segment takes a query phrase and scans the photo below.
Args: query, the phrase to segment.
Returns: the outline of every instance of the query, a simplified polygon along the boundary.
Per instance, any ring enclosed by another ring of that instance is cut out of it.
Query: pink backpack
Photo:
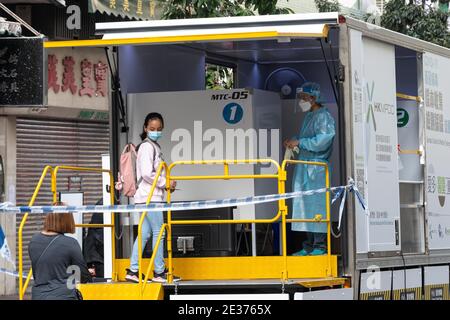
[[[129,197],[133,197],[136,192],[136,167],[135,169],[137,155],[135,145],[129,142],[124,148],[121,154],[119,166],[118,179],[115,185],[116,190],[122,191],[123,195]]]
[[[136,175],[136,164],[137,154],[140,144],[136,147],[133,143],[128,143],[124,148],[121,154],[119,167],[118,178],[117,182],[115,184],[115,189],[122,192],[123,195],[129,197],[133,197],[135,194],[139,185],[142,180],[142,177],[138,182]],[[146,139],[141,143],[147,142],[151,144],[151,142]],[[156,150],[155,149],[153,162],[155,160]]]

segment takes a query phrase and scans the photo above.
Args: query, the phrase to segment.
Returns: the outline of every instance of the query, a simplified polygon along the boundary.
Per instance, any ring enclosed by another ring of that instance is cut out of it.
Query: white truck
[[[279,130],[274,138],[278,150],[268,155],[281,164],[282,146],[280,141],[298,133],[303,115],[295,112],[295,89],[307,80],[321,83],[322,102],[335,117],[337,130],[332,159],[332,186],[346,185],[348,177],[353,177],[367,205],[365,211],[352,193],[348,197],[338,238],[332,238],[332,253],[337,256],[337,278],[345,278],[345,289],[325,289],[318,284],[313,291],[295,285],[294,292],[307,291],[290,298],[419,299],[449,299],[450,233],[450,201],[445,199],[450,193],[450,168],[446,162],[450,157],[450,49],[445,48],[335,13],[194,19],[167,21],[142,21],[96,24],[96,31],[103,36],[98,40],[60,41],[47,42],[45,46],[49,52],[67,47],[115,47],[114,54],[119,66],[113,73],[120,78],[121,92],[127,95],[126,106],[117,95],[113,95],[111,108],[112,166],[116,172],[119,152],[126,141],[137,142],[145,113],[156,110],[164,114],[167,125],[163,152],[168,163],[177,160],[172,152],[176,142],[173,133],[182,127],[195,136],[195,121],[203,121],[204,130],[214,128],[222,132],[228,128]],[[277,192],[241,182],[231,187],[198,187],[183,181],[174,196],[176,200],[220,199],[242,195],[248,196]],[[205,91],[204,72],[206,63],[215,63],[234,68],[235,89],[220,92]],[[240,123],[233,123],[224,118],[223,107],[231,103],[242,105],[244,114]],[[258,256],[263,254],[257,244],[257,228],[253,227],[252,255]],[[199,156],[191,155],[190,160],[207,160],[203,149],[207,143],[199,138]],[[267,218],[266,213],[257,207],[250,210],[250,218]],[[210,293],[220,292],[225,281],[209,282]],[[280,279],[259,284],[266,286],[272,285],[272,293],[280,292]],[[241,282],[237,294],[244,288],[258,286],[258,281]],[[273,228],[273,255],[278,254],[277,229]],[[298,244],[296,240],[288,242],[288,253],[293,251]],[[133,219],[118,219],[116,222],[133,226]],[[337,233],[336,227],[337,215],[333,208],[333,233]],[[125,249],[115,253],[127,258],[130,252]],[[176,289],[182,294],[183,280]],[[241,219],[239,212],[234,212],[234,219]],[[134,239],[131,226],[128,238]],[[190,283],[189,289],[195,288],[195,281]],[[197,246],[195,238],[189,245]],[[132,246],[128,241],[123,248]],[[210,99],[215,95],[222,99]],[[291,190],[288,182],[286,192]]]

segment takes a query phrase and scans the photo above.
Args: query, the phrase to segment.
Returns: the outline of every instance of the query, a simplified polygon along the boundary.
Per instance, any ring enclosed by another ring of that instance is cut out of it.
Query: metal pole
[[[328,165],[325,166],[326,180],[326,186],[327,190],[326,193],[326,204],[327,226],[327,249],[328,267],[327,276],[332,276],[331,252],[331,231],[330,210],[330,191],[327,189],[330,187],[329,174],[329,170]]]
[[[173,279],[172,268],[173,268],[172,253],[172,242],[171,237],[172,225],[171,210],[167,210],[167,241],[168,263],[168,280],[167,278],[168,283],[172,283]],[[171,169],[167,170],[166,179],[166,188],[168,189],[167,198],[167,203],[171,203],[170,179],[170,170]]]
[[[282,219],[282,224],[281,222],[282,229],[280,233],[281,237],[281,244],[283,260],[283,265],[284,269],[282,273],[282,279],[287,281],[288,277],[287,251],[287,227],[286,223],[287,211],[286,200],[282,199],[279,203],[279,210],[281,211]],[[285,193],[285,184],[287,176],[287,173],[283,165],[279,173],[279,194]]]
[[[41,37],[42,35],[28,24],[22,19],[17,15],[6,7],[4,4],[0,3],[0,8],[2,9],[13,18],[22,25],[26,28],[37,37]]]
[[[111,231],[111,239],[112,249],[111,253],[112,257],[112,280],[115,281],[117,280],[117,276],[116,272],[115,263],[116,250],[115,235],[116,230],[115,225],[115,216],[114,212],[111,212],[111,222],[112,226]],[[110,199],[111,205],[114,205],[115,196],[114,193],[114,179],[112,171],[109,172],[110,178]]]
[[[253,223],[251,224],[252,236],[252,256],[256,256],[257,255],[256,240],[256,227],[255,223]]]

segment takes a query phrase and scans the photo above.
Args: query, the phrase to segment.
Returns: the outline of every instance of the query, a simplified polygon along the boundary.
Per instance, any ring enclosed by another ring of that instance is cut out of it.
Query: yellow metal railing
[[[144,221],[148,211],[144,211],[141,215],[140,220],[138,226],[138,274],[140,290],[141,297],[145,288],[142,282],[142,274],[141,270],[142,266],[142,225]],[[167,170],[167,166],[165,162],[161,162],[156,173],[154,180],[152,184],[151,189],[146,202],[146,206],[150,203],[159,178],[164,169]],[[152,253],[151,262],[147,270],[145,278],[145,282],[147,282],[151,267],[156,256],[156,252],[162,237],[165,227],[166,229],[166,224],[163,224],[163,228],[162,226],[157,243]]]
[[[167,204],[171,201],[170,181],[184,180],[241,179],[247,179],[270,178],[278,180],[278,186],[279,194],[285,193],[285,183],[287,179],[286,164],[299,164],[321,166],[325,168],[325,187],[330,188],[329,175],[329,169],[327,163],[314,161],[284,160],[281,167],[278,163],[271,159],[249,159],[247,160],[222,160],[200,161],[179,161],[172,163],[169,167],[163,162],[160,164],[153,182],[146,204],[150,203],[157,181],[161,174],[163,168],[166,169],[166,174]],[[179,220],[173,221],[171,215],[171,211],[167,210],[167,222],[162,226],[145,274],[144,282],[142,279],[142,236],[141,231],[146,212],[142,213],[138,228],[139,276],[140,292],[142,297],[158,249],[164,232],[167,230],[168,273],[168,283],[172,283],[173,279],[172,269],[173,263],[171,235],[171,225],[201,224],[231,224],[254,223],[272,223],[278,221],[281,215],[282,223],[282,245],[283,267],[281,274],[283,280],[288,280],[287,251],[286,235],[287,233],[287,223],[296,222],[319,223],[327,223],[327,258],[328,264],[327,275],[332,276],[331,249],[331,244],[330,199],[329,190],[326,193],[326,219],[323,219],[322,214],[317,214],[314,219],[286,219],[287,215],[287,208],[286,201],[282,199],[278,201],[279,206],[277,215],[271,219],[237,220]],[[171,170],[178,165],[203,165],[206,164],[219,164],[224,165],[224,175],[187,176],[171,176]],[[240,175],[229,175],[229,164],[242,164],[263,164],[272,163],[277,169],[277,174],[254,175],[256,174]]]
[[[95,168],[91,168],[67,166],[57,166],[54,168],[51,166],[46,166],[44,169],[42,174],[29,203],[29,207],[33,205],[48,172],[50,171],[51,175],[51,191],[53,195],[53,202],[58,201],[57,192],[57,175],[60,170],[78,171],[87,172],[108,173],[110,177],[110,182],[111,190],[110,188],[111,205],[114,205],[114,178],[111,170]],[[18,238],[19,236],[19,297],[22,301],[30,281],[32,273],[32,268],[28,273],[25,284],[23,284],[23,229],[28,217],[29,213],[25,213],[20,224]],[[115,230],[114,213],[111,213],[111,224],[78,224],[74,227],[99,228],[103,228],[108,227],[112,229],[112,269],[113,279],[118,277],[115,271]]]
[[[227,180],[236,179],[277,179],[279,192],[281,187],[280,176],[280,166],[274,159],[245,159],[243,160],[214,160],[192,161],[178,161],[174,162],[169,166],[166,177],[166,188],[169,188],[171,180],[177,181],[180,180],[206,180],[223,179]],[[180,220],[172,221],[171,210],[167,210],[167,226],[168,268],[168,282],[172,283],[173,278],[172,271],[173,262],[172,258],[171,237],[172,225],[203,224],[234,224],[257,223],[272,223],[277,221],[281,215],[284,220],[285,215],[282,216],[282,212],[279,207],[277,215],[271,219],[230,220]],[[171,176],[171,171],[175,166],[182,165],[207,165],[210,164],[224,165],[224,175],[176,176]],[[277,174],[251,174],[229,175],[229,164],[273,164],[277,170]],[[171,193],[169,189],[167,196],[167,203],[171,203]],[[284,250],[282,255],[286,256],[286,252]],[[286,235],[284,234],[283,238],[285,239]]]
[[[150,203],[157,181],[161,174],[163,167],[166,169],[166,189],[168,190],[167,203],[171,202],[170,180],[202,180],[223,179],[227,180],[234,179],[241,179],[270,178],[278,180],[278,187],[281,188],[280,175],[280,167],[278,163],[271,159],[248,159],[246,160],[215,160],[193,161],[179,161],[172,163],[169,167],[163,162],[160,164],[153,182],[146,204]],[[141,216],[138,228],[139,275],[139,282],[141,287],[140,291],[142,295],[152,267],[155,257],[158,248],[164,231],[167,230],[168,271],[168,282],[171,283],[173,279],[172,270],[173,263],[172,260],[171,225],[190,224],[231,224],[254,223],[272,223],[277,221],[281,215],[280,209],[277,214],[273,219],[250,220],[182,220],[172,221],[170,209],[167,214],[167,223],[162,226],[158,240],[155,246],[147,269],[145,278],[143,284],[141,275],[142,257],[142,236],[141,231],[146,212],[144,212]],[[208,165],[220,164],[224,166],[224,175],[185,176],[171,176],[170,172],[176,165]],[[229,170],[229,164],[267,164],[272,163],[277,168],[277,174],[255,175],[256,174],[244,175],[230,175]]]
[[[141,275],[140,268],[139,269],[139,274],[140,274],[139,278],[140,288],[140,292],[141,298],[142,298],[149,276],[151,272],[151,267],[153,266],[155,258],[156,258],[156,253],[158,249],[163,236],[168,226],[168,224],[164,223],[161,228],[159,234],[157,241],[155,245],[146,271],[144,280],[142,283],[141,279]],[[141,259],[142,255],[142,254],[138,255]],[[140,262],[139,264],[139,268],[141,266]]]
[[[227,180],[236,179],[280,179],[280,167],[278,163],[271,159],[250,159],[246,160],[226,160],[218,161],[214,160],[208,161],[179,161],[172,163],[169,167],[166,178],[166,183],[168,187],[171,180],[177,181],[182,180],[206,180],[223,179]],[[171,176],[170,172],[176,165],[203,165],[206,164],[220,164],[224,165],[224,175],[186,176]],[[264,174],[232,175],[229,174],[229,164],[267,164],[269,163],[273,164],[277,170],[277,174]],[[280,217],[281,213],[279,212],[274,218],[270,219],[246,220],[181,220],[171,221],[170,225],[202,224],[235,224],[258,223],[272,223],[277,221]],[[170,203],[171,197],[170,189],[167,196],[167,202]],[[168,211],[168,222],[171,217],[171,211]],[[280,187],[279,183],[278,187]]]
[[[25,286],[23,283],[23,229],[26,221],[28,217],[29,213],[25,213],[20,224],[18,238],[19,236],[19,296],[20,300],[22,300],[32,275],[32,270],[30,269],[26,279]],[[50,170],[51,177],[53,181],[54,171],[51,166],[46,166],[43,171],[33,194],[30,200],[28,205],[31,206],[33,205],[42,185],[47,174]],[[54,194],[53,184],[51,190]]]
[[[332,275],[331,250],[331,229],[330,206],[330,193],[327,189],[326,193],[326,219],[323,219],[322,214],[316,214],[315,219],[287,219],[283,221],[283,229],[286,230],[286,223],[298,222],[315,223],[327,223],[327,254],[328,266],[327,275],[330,276]],[[325,168],[325,187],[328,189],[330,186],[329,167],[327,163],[323,162],[314,161],[292,160],[284,160],[282,163],[281,170],[286,178],[287,177],[286,168],[287,164],[304,165],[320,166]],[[284,209],[287,215],[288,208],[285,203],[285,199],[282,199]],[[285,191],[285,183],[287,179],[283,179],[283,188],[282,193],[286,192]],[[283,240],[283,245],[287,244]]]
[[[114,205],[115,201],[114,192],[114,179],[112,171],[107,169],[98,168],[84,167],[67,166],[61,165],[63,166],[56,166],[54,169],[54,174],[52,177],[52,186],[54,186],[53,201],[56,202],[57,200],[57,175],[60,170],[73,171],[85,172],[104,173],[108,173],[110,180],[110,204]],[[115,251],[116,247],[115,242],[115,225],[114,212],[111,212],[111,224],[101,224],[95,226],[91,224],[79,224],[74,227],[79,227],[96,228],[100,227],[103,228],[107,227],[111,228],[111,236],[112,258],[112,279],[115,280],[117,279],[117,274],[115,270]]]
[[[396,93],[396,97],[402,99],[406,100],[410,100],[420,102],[422,102],[422,98],[419,96],[413,96],[401,93]]]
[[[328,165],[324,162],[291,160],[284,160],[281,167],[277,162],[271,159],[249,159],[244,160],[179,161],[172,163],[169,167],[165,162],[161,163],[156,173],[146,204],[150,203],[159,177],[164,169],[166,173],[167,204],[171,202],[170,180],[203,180],[222,179],[226,180],[237,179],[277,179],[279,194],[285,193],[285,184],[287,179],[286,164],[297,164],[321,166],[325,168],[325,187],[330,188]],[[272,223],[278,221],[281,216],[282,228],[282,254],[284,262],[281,276],[284,280],[288,279],[286,232],[288,223],[296,222],[319,223],[327,223],[327,245],[328,267],[327,274],[331,275],[332,271],[331,260],[331,245],[330,196],[329,191],[326,191],[326,220],[319,214],[313,219],[287,219],[288,208],[284,199],[278,200],[278,211],[274,218],[270,219],[236,220],[180,220],[172,221],[171,210],[167,211],[167,223],[163,224],[143,280],[142,278],[142,226],[147,212],[143,212],[138,225],[139,277],[140,292],[142,297],[159,246],[166,230],[167,230],[168,270],[168,282],[172,284],[173,278],[172,269],[173,263],[171,233],[171,225],[202,224],[225,224],[260,223]],[[112,171],[104,169],[75,167],[69,166],[56,166],[53,170],[52,166],[46,166],[37,185],[28,206],[33,205],[48,172],[51,174],[51,190],[53,194],[53,200],[57,202],[57,175],[60,170],[109,173],[111,188],[115,186]],[[224,175],[187,176],[171,176],[171,170],[177,165],[204,165],[207,164],[224,165]],[[277,170],[276,174],[245,174],[233,175],[229,173],[229,164],[269,164],[273,164]],[[25,284],[23,284],[23,229],[29,213],[25,213],[19,228],[19,293],[21,301],[31,278],[32,270],[28,273]],[[79,224],[75,227],[112,227],[113,278],[117,277],[115,270],[115,254],[114,213],[111,212],[112,224]],[[111,189],[111,204],[114,204],[114,193]]]

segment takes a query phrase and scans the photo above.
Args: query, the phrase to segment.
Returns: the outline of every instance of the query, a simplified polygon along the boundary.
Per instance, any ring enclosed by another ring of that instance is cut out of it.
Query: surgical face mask
[[[303,112],[306,112],[310,110],[312,105],[311,102],[303,100],[300,100],[299,103],[298,103]]]
[[[147,134],[148,138],[154,141],[156,141],[160,138],[162,137],[162,132],[160,131],[148,131]]]

